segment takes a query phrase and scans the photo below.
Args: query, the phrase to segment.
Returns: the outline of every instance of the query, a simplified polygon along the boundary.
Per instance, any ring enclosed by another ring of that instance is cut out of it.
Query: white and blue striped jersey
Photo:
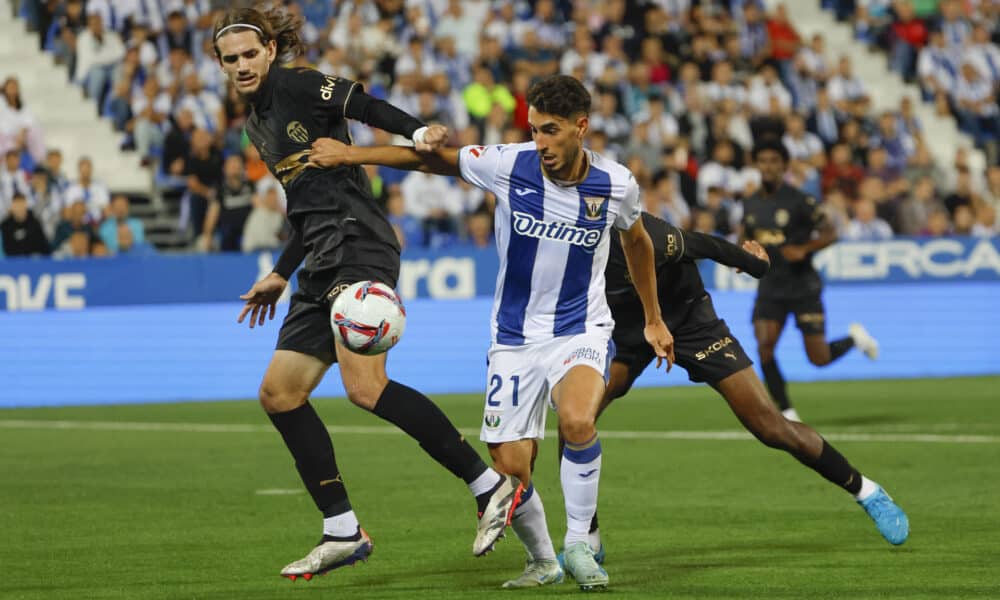
[[[585,180],[574,186],[562,186],[545,177],[534,143],[463,147],[459,154],[459,166],[462,177],[471,184],[496,194],[495,231],[500,264],[491,319],[493,343],[505,345],[523,345],[605,328],[610,332],[614,323],[606,301],[604,271],[608,257],[610,228],[629,229],[640,216],[639,188],[630,171],[616,162],[586,150],[589,168]]]

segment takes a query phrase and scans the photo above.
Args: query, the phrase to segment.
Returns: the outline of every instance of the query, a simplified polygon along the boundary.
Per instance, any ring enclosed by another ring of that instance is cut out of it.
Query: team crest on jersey
[[[603,208],[607,200],[607,197],[584,197],[583,200],[586,206],[585,217],[587,220],[594,221],[600,220],[603,214]]]
[[[289,138],[298,143],[307,143],[309,140],[309,131],[298,121],[291,121],[286,128],[286,132]]]
[[[787,210],[783,209],[778,209],[775,213],[775,222],[779,227],[783,227],[788,224],[790,216]]]
[[[484,417],[484,424],[489,428],[496,428],[500,426],[501,422],[501,414],[496,412],[487,412]]]

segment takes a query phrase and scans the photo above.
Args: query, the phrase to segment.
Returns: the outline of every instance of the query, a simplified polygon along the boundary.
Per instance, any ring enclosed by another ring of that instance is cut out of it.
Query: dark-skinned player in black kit
[[[775,358],[775,348],[782,333],[789,314],[794,314],[796,323],[801,332],[808,359],[815,366],[826,366],[845,355],[855,345],[871,359],[878,358],[878,344],[859,322],[851,324],[847,336],[828,343],[825,332],[825,311],[822,300],[822,279],[811,263],[813,254],[835,242],[837,238],[835,230],[817,201],[784,181],[789,155],[784,145],[778,138],[766,138],[753,149],[753,156],[762,178],[762,187],[744,201],[743,237],[757,241],[766,249],[771,259],[771,270],[760,281],[752,317],[762,371],[770,394],[788,419],[799,421],[799,415],[789,402],[786,383]]]

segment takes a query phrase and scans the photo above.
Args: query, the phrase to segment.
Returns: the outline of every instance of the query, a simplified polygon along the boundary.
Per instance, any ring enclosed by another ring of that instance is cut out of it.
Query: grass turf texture
[[[261,598],[352,597],[375,598],[494,598],[498,594],[552,596],[580,593],[572,583],[526,592],[501,592],[497,586],[521,571],[524,554],[512,533],[486,558],[471,557],[475,507],[463,485],[425,456],[411,439],[387,432],[390,426],[339,399],[314,402],[329,426],[377,426],[377,433],[334,433],[336,450],[356,511],[376,543],[371,562],[306,582],[280,579],[278,570],[303,555],[319,537],[319,518],[307,494],[259,495],[260,490],[299,490],[301,486],[284,446],[254,402],[4,410],[0,420],[73,420],[63,429],[0,423],[0,567],[0,598]],[[722,401],[708,387],[635,391],[606,413],[600,512],[612,585],[606,597],[695,598],[1000,598],[1000,470],[1000,408],[996,401],[1000,377],[943,380],[847,382],[791,385],[800,413],[821,432],[987,436],[987,443],[835,441],[836,446],[863,472],[884,484],[910,515],[912,532],[905,546],[890,548],[854,500],[787,456],[746,440],[624,439],[612,431],[737,431],[739,426]],[[550,436],[541,446],[536,483],[544,498],[555,544],[560,547],[565,520],[556,471],[555,442]],[[96,430],[81,428],[84,421],[253,425],[242,432]],[[482,413],[479,396],[435,398],[461,428],[476,429]]]

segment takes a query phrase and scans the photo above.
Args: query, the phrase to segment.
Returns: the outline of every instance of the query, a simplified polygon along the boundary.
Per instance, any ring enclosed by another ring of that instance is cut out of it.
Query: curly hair
[[[540,112],[557,116],[568,119],[581,114],[589,115],[592,101],[590,94],[580,81],[570,76],[560,75],[554,75],[545,78],[532,85],[528,92],[526,97],[528,104]]]
[[[754,146],[751,153],[752,159],[756,161],[760,153],[767,151],[773,151],[779,154],[785,163],[789,162],[790,156],[789,151],[780,138],[775,135],[766,135],[759,140]]]
[[[217,57],[219,56],[218,41],[220,34],[227,35],[231,32],[257,29],[258,38],[265,45],[272,40],[277,41],[277,63],[287,63],[300,54],[303,48],[299,33],[303,24],[303,18],[287,11],[278,4],[268,9],[244,8],[230,9],[216,22],[213,32],[213,43]],[[246,27],[232,27],[242,25]]]

